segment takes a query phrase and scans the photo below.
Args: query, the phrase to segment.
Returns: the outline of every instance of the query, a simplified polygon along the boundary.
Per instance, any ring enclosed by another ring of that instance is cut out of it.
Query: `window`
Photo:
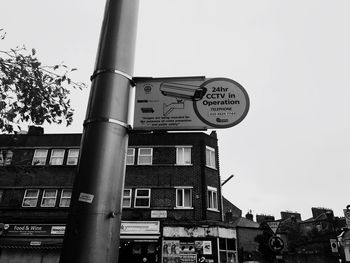
[[[34,153],[34,156],[32,161],[32,165],[44,165],[46,164],[46,160],[48,152],[48,150],[46,149],[36,149]]]
[[[215,161],[215,149],[214,149],[210,147],[206,146],[206,166],[213,168],[216,168]]]
[[[207,199],[208,197],[207,203],[208,209],[217,210],[218,210],[218,202],[217,193],[217,189],[212,187],[208,186],[207,195]]]
[[[134,207],[143,208],[151,207],[150,206],[150,189],[136,189],[135,196]]]
[[[190,188],[177,188],[176,191],[176,207],[179,208],[191,208],[192,206],[192,189]]]
[[[138,164],[141,165],[151,165],[152,163],[152,157],[153,149],[151,148],[139,148],[138,159]]]
[[[128,148],[127,150],[127,154],[126,165],[134,165],[135,159],[135,149],[133,148]]]
[[[132,190],[130,189],[124,189],[123,196],[122,208],[123,207],[131,207],[131,206]]]
[[[72,190],[68,189],[64,189],[63,191],[62,189],[61,196],[59,204],[59,207],[69,207],[70,205],[71,200]]]
[[[22,207],[36,207],[39,195],[39,190],[37,189],[26,189],[24,195],[22,205]]]
[[[0,165],[4,166],[5,165],[11,165],[13,154],[14,153],[10,150],[0,150]]]
[[[68,154],[67,161],[67,165],[77,165],[78,161],[79,153],[79,149],[69,149]]]
[[[2,203],[4,194],[4,190],[0,190],[0,203]]]
[[[176,147],[176,164],[179,165],[191,165],[191,147]]]
[[[57,194],[57,190],[44,190],[41,202],[41,207],[55,207],[56,203]]]
[[[52,165],[62,165],[63,163],[63,162],[65,151],[64,149],[52,149],[51,154],[51,156],[49,164]]]
[[[237,262],[236,257],[236,246],[235,239],[231,239],[219,238],[219,242],[220,258],[220,263],[235,262]]]

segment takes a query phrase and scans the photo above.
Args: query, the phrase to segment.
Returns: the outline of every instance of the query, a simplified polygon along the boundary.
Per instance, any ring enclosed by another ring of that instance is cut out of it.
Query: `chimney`
[[[44,128],[39,126],[29,126],[28,131],[28,135],[40,135],[44,134]]]
[[[245,217],[246,217],[246,219],[253,221],[253,214],[252,214],[248,212]]]
[[[232,222],[233,220],[233,216],[232,211],[227,211],[225,214],[225,222]]]

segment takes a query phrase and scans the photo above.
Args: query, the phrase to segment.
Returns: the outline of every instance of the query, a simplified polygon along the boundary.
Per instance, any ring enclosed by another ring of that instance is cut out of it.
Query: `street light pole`
[[[128,143],[128,117],[129,97],[133,70],[138,4],[138,0],[107,0],[94,73],[92,77],[92,82],[83,135],[77,175],[75,179],[72,196],[71,205],[60,262],[65,263],[94,263],[98,262],[111,263],[118,262],[123,189],[125,173],[125,159]]]
[[[221,182],[221,186],[223,186],[225,184],[234,177],[234,175],[230,175],[222,184]]]

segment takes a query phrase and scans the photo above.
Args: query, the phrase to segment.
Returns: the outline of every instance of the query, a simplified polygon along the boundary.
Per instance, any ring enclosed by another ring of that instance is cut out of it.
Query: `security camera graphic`
[[[173,97],[177,101],[169,104],[163,103],[163,114],[164,116],[168,116],[174,109],[184,109],[185,107],[184,101],[187,100],[197,101],[202,99],[205,94],[206,94],[207,90],[205,87],[201,87],[187,84],[173,83],[161,83],[160,86],[160,90],[163,95],[169,97]]]

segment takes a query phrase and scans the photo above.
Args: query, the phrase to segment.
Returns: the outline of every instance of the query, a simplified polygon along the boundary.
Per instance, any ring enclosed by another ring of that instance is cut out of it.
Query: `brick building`
[[[237,262],[236,233],[234,228],[223,221],[223,213],[218,155],[218,145],[215,131],[209,135],[201,132],[181,133],[158,132],[160,133],[132,133],[129,137],[129,146],[126,158],[126,174],[124,190],[120,248],[120,262],[187,262],[195,262],[202,258],[209,262]],[[81,134],[28,134],[26,135],[0,135],[0,227],[2,232],[0,238],[0,261],[11,262],[57,262],[62,244],[69,207],[72,187],[78,161]]]

